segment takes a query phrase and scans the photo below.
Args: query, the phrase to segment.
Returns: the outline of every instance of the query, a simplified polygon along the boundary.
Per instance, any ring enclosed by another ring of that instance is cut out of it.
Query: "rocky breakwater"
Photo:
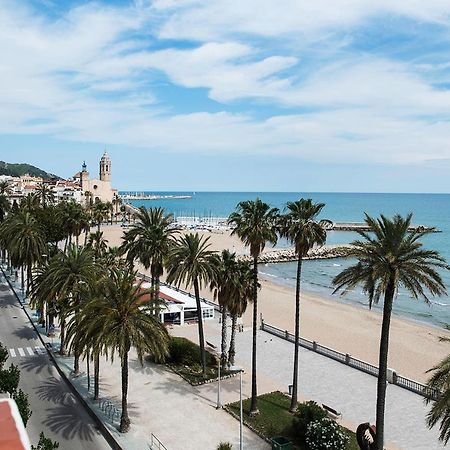
[[[304,259],[329,259],[347,256],[346,255],[351,246],[342,244],[343,245],[327,245],[320,247],[313,248]],[[259,263],[275,263],[296,261],[298,259],[293,248],[289,248],[285,249],[279,249],[267,251],[261,254],[258,260]],[[250,261],[251,257],[248,255],[244,255],[239,259]]]

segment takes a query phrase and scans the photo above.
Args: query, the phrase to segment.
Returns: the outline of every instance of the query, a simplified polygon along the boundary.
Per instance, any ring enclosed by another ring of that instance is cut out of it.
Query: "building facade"
[[[117,195],[117,190],[111,187],[111,161],[109,156],[105,150],[99,164],[99,178],[95,178],[91,179],[85,163],[83,163],[81,172],[77,173],[74,177],[75,180],[79,182],[82,191],[87,202],[91,200],[95,203],[100,201],[105,202],[112,202]]]

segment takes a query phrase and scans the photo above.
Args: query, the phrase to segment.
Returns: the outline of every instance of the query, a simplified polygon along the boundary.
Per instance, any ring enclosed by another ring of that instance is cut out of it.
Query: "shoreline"
[[[379,339],[381,328],[381,311],[367,309],[345,301],[345,297],[337,296],[335,300],[302,289],[301,294],[301,321],[300,330],[301,336],[373,364],[378,364]],[[389,360],[389,367],[394,369],[401,375],[423,383],[430,376],[424,372],[433,367],[450,353],[450,347],[447,343],[438,341],[440,336],[450,337],[450,332],[442,328],[394,314],[391,321]],[[295,289],[269,280],[267,276],[260,276],[261,287],[258,298],[258,310],[266,322],[282,329],[294,331]],[[245,247],[235,236],[198,231],[202,235],[210,236],[211,250],[219,251],[226,248],[240,254],[245,254]],[[123,229],[119,226],[101,228],[110,246],[120,245]],[[244,326],[251,326],[252,307],[249,305],[243,317]],[[205,288],[200,291],[202,296],[209,299],[213,298],[211,291]],[[162,281],[166,280],[164,275]]]

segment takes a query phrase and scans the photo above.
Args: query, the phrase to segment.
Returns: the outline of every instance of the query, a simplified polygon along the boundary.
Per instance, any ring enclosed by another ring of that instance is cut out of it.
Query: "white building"
[[[162,323],[169,323],[183,325],[187,322],[196,321],[197,319],[197,310],[195,297],[192,297],[185,293],[163,285],[161,285],[159,296],[166,303],[166,308],[162,309],[160,313],[160,319]],[[202,316],[204,320],[214,319],[215,315],[214,306],[201,301]],[[142,284],[142,289],[150,289],[151,283],[146,282]]]

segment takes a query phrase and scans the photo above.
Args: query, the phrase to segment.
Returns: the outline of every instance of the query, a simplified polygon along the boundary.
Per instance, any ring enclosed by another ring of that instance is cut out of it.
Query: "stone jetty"
[[[351,246],[342,244],[343,245],[327,245],[320,247],[313,248],[304,259],[328,259],[344,257]],[[295,261],[298,259],[293,248],[288,248],[284,249],[278,249],[265,252],[261,254],[258,260],[259,263],[274,263]],[[251,258],[248,254],[239,258],[243,260],[251,261]]]
[[[348,222],[344,223],[340,222],[332,222],[327,228],[328,230],[337,231],[370,231],[370,229],[366,223],[360,222],[362,223],[356,222]],[[408,230],[410,232],[416,231],[423,232],[425,231],[434,233],[441,232],[437,228],[421,225],[411,225]]]

